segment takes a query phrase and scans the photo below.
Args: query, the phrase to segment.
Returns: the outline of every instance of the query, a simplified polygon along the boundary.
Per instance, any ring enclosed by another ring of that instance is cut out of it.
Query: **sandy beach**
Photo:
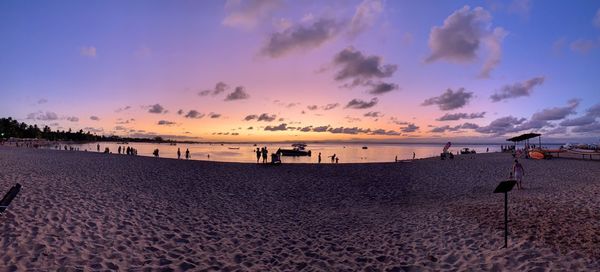
[[[2,195],[17,181],[24,188],[0,219],[0,271],[86,270],[238,271],[431,271],[450,270],[499,271],[600,270],[600,165],[598,161],[559,159],[541,161],[523,160],[526,173],[523,190],[515,190],[509,194],[510,226],[509,248],[503,249],[503,194],[491,194],[497,184],[508,177],[512,162],[511,155],[499,153],[456,156],[455,160],[424,159],[413,162],[364,164],[285,164],[280,166],[192,161],[82,152],[0,147],[0,187]]]

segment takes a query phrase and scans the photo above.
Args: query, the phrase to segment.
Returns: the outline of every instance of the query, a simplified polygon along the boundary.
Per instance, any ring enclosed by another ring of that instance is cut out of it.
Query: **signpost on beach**
[[[508,181],[503,181],[495,188],[494,193],[504,193],[505,205],[505,236],[505,246],[503,247],[507,248],[508,236],[508,192],[512,190],[512,189],[516,183],[516,180],[506,180]]]

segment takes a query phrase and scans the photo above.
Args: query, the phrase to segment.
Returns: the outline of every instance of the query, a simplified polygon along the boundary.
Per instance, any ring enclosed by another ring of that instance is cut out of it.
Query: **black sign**
[[[517,181],[515,180],[506,180],[508,181],[503,181],[495,188],[494,193],[505,193],[511,191]]]

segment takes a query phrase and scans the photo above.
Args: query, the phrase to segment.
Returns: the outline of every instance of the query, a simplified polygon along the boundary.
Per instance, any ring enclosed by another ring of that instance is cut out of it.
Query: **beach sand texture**
[[[491,194],[498,182],[508,177],[512,162],[511,155],[498,153],[457,156],[454,160],[425,159],[409,163],[295,165],[267,166],[250,164],[189,161],[79,152],[0,147],[0,188],[2,195],[17,181],[24,187],[8,210],[0,218],[0,271],[27,270],[139,270],[145,268],[160,270],[219,271],[353,271],[506,270],[536,271],[557,270],[600,270],[600,162],[557,159],[542,161],[522,160],[526,171],[524,190],[510,192],[509,199],[511,236],[508,249],[503,249],[503,194]]]

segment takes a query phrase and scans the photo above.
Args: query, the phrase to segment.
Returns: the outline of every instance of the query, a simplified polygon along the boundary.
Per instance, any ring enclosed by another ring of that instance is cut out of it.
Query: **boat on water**
[[[368,149],[368,147],[367,146],[363,146],[362,149]]]
[[[307,145],[303,143],[294,143],[296,144],[292,144],[293,149],[285,149],[279,148],[276,153],[280,154],[282,156],[311,156],[311,151],[309,150],[305,150],[305,149]]]
[[[228,149],[234,150],[238,150],[241,148],[239,147],[228,147]]]

